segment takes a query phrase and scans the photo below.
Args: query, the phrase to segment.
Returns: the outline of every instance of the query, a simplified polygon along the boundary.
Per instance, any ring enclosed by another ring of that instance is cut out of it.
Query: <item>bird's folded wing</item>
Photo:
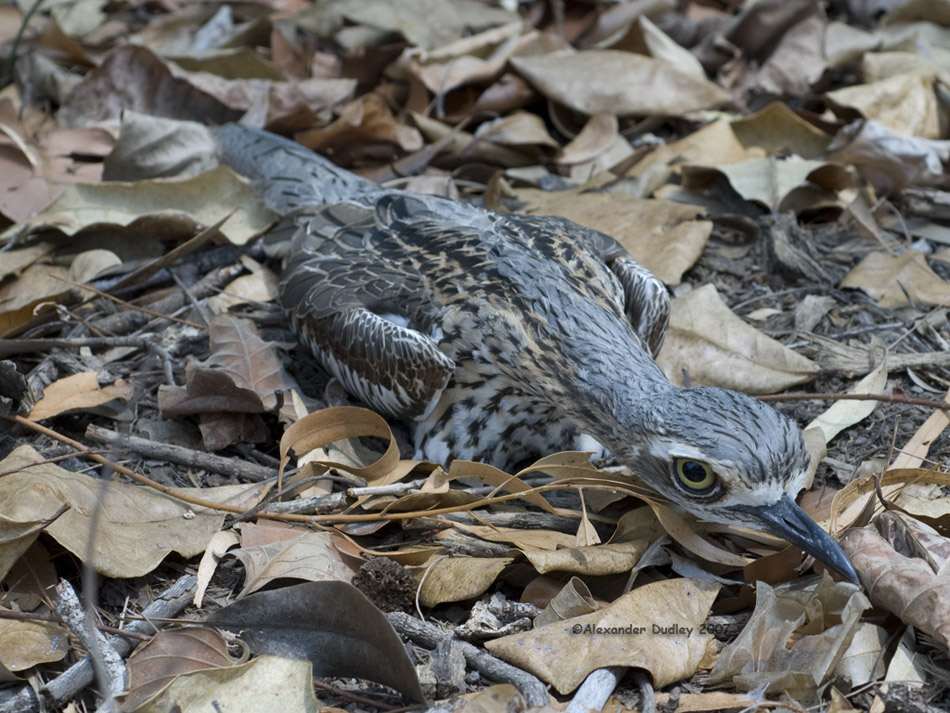
[[[336,377],[349,392],[373,408],[398,418],[421,419],[428,415],[438,402],[452,375],[456,364],[440,351],[435,342],[419,332],[399,325],[385,316],[378,315],[364,308],[351,308],[321,319],[294,320],[300,338],[328,371]]]
[[[561,262],[572,265],[575,273],[585,275],[589,286],[598,286],[623,312],[646,349],[654,356],[658,353],[665,337],[670,311],[670,294],[660,279],[630,256],[626,249],[611,236],[557,217],[518,216],[514,219],[530,228],[534,240],[547,239],[553,246],[548,250]],[[576,244],[584,244],[596,260],[592,261],[583,251],[576,250]],[[610,271],[604,276],[603,266]]]
[[[614,259],[608,263],[610,268],[617,276],[622,284],[625,297],[624,311],[637,334],[654,357],[658,354],[664,340],[670,316],[670,295],[662,281],[646,268],[627,255],[623,255]]]
[[[294,252],[283,274],[279,297],[299,336],[326,369],[339,379],[348,391],[376,409],[400,418],[422,418],[431,411],[452,375],[456,364],[440,350],[437,341],[428,335],[436,333],[438,309],[423,288],[419,275],[401,264],[389,263],[366,239],[376,221],[374,211],[350,203],[309,209],[309,216],[302,212],[293,219],[302,226],[294,242]]]

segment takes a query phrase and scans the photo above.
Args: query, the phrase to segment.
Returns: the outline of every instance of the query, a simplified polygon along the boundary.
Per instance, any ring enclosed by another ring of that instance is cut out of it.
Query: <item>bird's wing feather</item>
[[[512,222],[516,221],[519,229],[529,233],[532,241],[560,263],[570,266],[572,272],[584,279],[586,291],[591,296],[592,287],[620,308],[651,355],[656,356],[664,340],[669,320],[670,300],[669,292],[659,278],[631,257],[625,248],[610,236],[557,217],[516,216]],[[577,249],[583,246],[588,250]]]
[[[335,375],[352,394],[381,411],[403,418],[423,418],[440,398],[455,368],[454,361],[441,351],[433,336],[438,310],[422,287],[419,274],[401,264],[389,263],[365,242],[378,228],[373,210],[356,205],[342,204],[311,209],[294,217],[302,227],[294,241],[296,247],[283,275],[279,297],[300,337],[328,371]]]
[[[628,255],[625,254],[612,260],[609,264],[611,269],[619,278],[624,290],[624,310],[633,328],[654,357],[658,354],[665,338],[670,316],[670,296],[665,284],[650,271]]]

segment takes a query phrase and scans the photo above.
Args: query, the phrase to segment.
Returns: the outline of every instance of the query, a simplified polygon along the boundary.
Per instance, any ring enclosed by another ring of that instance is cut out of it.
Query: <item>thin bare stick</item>
[[[950,403],[943,401],[896,395],[881,394],[821,393],[792,392],[788,393],[756,396],[760,400],[768,402],[810,400],[867,400],[920,406],[940,410],[950,410]]]

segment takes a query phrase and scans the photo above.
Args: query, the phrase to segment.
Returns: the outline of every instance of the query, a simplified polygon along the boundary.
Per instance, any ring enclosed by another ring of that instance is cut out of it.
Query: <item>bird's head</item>
[[[800,428],[793,421],[761,401],[733,391],[707,387],[676,389],[640,401],[634,427],[629,430],[625,445],[613,451],[649,485],[702,520],[742,526],[779,536],[800,548],[851,581],[858,581],[852,565],[840,547],[794,502],[808,475],[810,460]]]

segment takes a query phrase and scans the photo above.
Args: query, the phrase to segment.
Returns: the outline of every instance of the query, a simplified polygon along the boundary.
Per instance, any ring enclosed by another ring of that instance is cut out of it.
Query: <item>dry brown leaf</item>
[[[473,599],[479,596],[492,586],[500,573],[512,562],[514,558],[449,557],[437,556],[424,566],[410,567],[410,571],[420,580],[418,595],[419,602],[424,606],[431,607],[442,603],[463,601]]]
[[[260,398],[265,410],[275,410],[278,405],[278,392],[288,392],[296,386],[284,369],[281,360],[273,343],[262,340],[252,322],[231,315],[223,314],[215,317],[209,326],[209,333],[211,354],[206,363],[222,370],[229,375],[236,387],[253,390]],[[289,421],[295,420],[290,403],[285,401],[282,413]]]
[[[827,443],[842,431],[860,422],[869,416],[877,408],[879,401],[841,400],[835,402],[827,409],[809,423],[804,429],[816,428],[820,429]],[[855,394],[879,394],[884,393],[888,377],[886,353],[878,367],[859,381],[849,392]]]
[[[226,106],[217,99],[189,85],[187,81],[174,77],[168,65],[147,48],[125,45],[112,49],[97,67],[87,73],[80,83],[72,90],[58,114],[60,125],[72,127],[91,126],[111,120],[118,120],[123,110],[130,109],[149,114],[218,123],[238,120],[243,112]]]
[[[749,691],[759,689],[772,693],[785,692],[795,700],[803,702],[817,701],[819,687],[829,680],[851,641],[860,617],[871,604],[855,585],[848,583],[834,583],[826,574],[816,587],[810,591],[802,588],[777,591],[764,582],[757,582],[755,610],[749,622],[736,640],[724,648],[710,674],[711,680],[718,683],[731,680],[739,689]],[[799,638],[789,647],[788,642],[797,631]]]
[[[619,134],[619,123],[616,116],[611,114],[594,114],[587,122],[583,128],[571,142],[564,147],[558,159],[558,163],[562,165],[571,165],[591,161],[604,152],[608,150]]]
[[[53,417],[68,411],[94,408],[115,399],[127,400],[132,397],[133,389],[131,385],[120,379],[110,386],[100,387],[95,372],[89,371],[78,373],[58,380],[45,388],[43,397],[35,404],[29,416],[30,419],[38,421]]]
[[[44,209],[70,185],[76,183],[95,183],[101,179],[102,163],[91,158],[100,159],[111,151],[114,141],[110,134],[100,129],[57,129],[41,134],[28,143],[25,138],[13,143],[9,135],[15,128],[2,124],[0,136],[0,212],[15,221],[23,221]],[[0,123],[4,118],[4,111],[0,107]]]
[[[572,535],[563,532],[538,528],[527,529],[492,525],[475,525],[463,523],[453,522],[453,530],[465,532],[487,541],[506,543],[525,551],[533,551],[542,552],[574,547],[576,538]],[[452,531],[448,530],[438,536],[440,539],[451,536]]]
[[[672,382],[680,386],[684,385],[683,369],[688,370],[693,386],[712,385],[753,394],[773,393],[812,380],[819,370],[817,365],[754,329],[734,314],[723,301],[713,285],[708,284],[673,300],[671,319],[665,342],[658,357],[658,362]]]
[[[939,574],[945,571],[950,560],[950,538],[945,537],[936,530],[917,519],[895,509],[886,511],[877,516],[873,523],[879,533],[895,551],[910,557],[916,557],[928,563],[933,571]]]
[[[514,146],[535,146],[558,150],[561,146],[550,136],[542,119],[535,114],[522,111],[517,111],[509,115],[481,124],[474,134],[476,141],[487,141],[503,145]]]
[[[302,713],[316,713],[324,707],[315,699],[312,686],[313,670],[309,661],[265,655],[242,664],[225,668],[206,668],[178,676],[154,697],[135,709],[136,713],[166,713],[184,704],[190,709],[255,710],[298,711]]]
[[[320,37],[335,34],[345,23],[368,26],[376,31],[383,30],[399,32],[413,45],[426,49],[440,47],[455,40],[491,27],[508,24],[517,19],[514,14],[499,7],[488,6],[476,0],[349,0],[344,2],[320,3],[310,6],[294,18],[295,23],[311,30]]]
[[[639,54],[643,54],[676,68],[680,71],[701,80],[706,80],[706,73],[696,56],[661,30],[644,14],[637,19],[624,39],[624,49],[631,50]]]
[[[14,225],[0,236],[0,242],[46,230],[58,231],[70,235],[102,223],[127,227],[134,234],[138,225],[151,221],[150,228],[158,220],[186,217],[191,223],[192,234],[198,233],[204,225],[211,225],[240,205],[242,209],[228,219],[221,231],[234,244],[242,244],[261,233],[273,223],[275,216],[265,207],[249,184],[224,166],[192,178],[180,181],[141,181],[133,183],[112,182],[92,185],[72,185],[43,212],[28,221]]]
[[[950,306],[950,284],[942,280],[929,266],[924,255],[913,250],[908,250],[900,255],[889,255],[882,252],[871,252],[841,281],[841,287],[860,288],[876,300],[881,307],[888,308],[907,306],[909,301]]]
[[[488,464],[470,461],[455,460],[450,464],[449,479],[454,480],[462,478],[473,478],[484,484],[498,488],[500,492],[521,493],[524,500],[532,505],[552,514],[562,514],[564,511],[555,507],[539,493],[533,492],[531,487],[520,480],[520,475],[524,475],[524,471],[516,476],[512,476],[497,468]]]
[[[136,649],[128,659],[129,680],[126,693],[122,695],[123,710],[134,710],[180,675],[211,668],[227,668],[239,662],[228,654],[228,641],[221,633],[211,629],[194,626],[187,626],[180,629],[158,632],[152,639]]]
[[[531,57],[515,57],[510,60],[513,67],[543,94],[554,101],[586,114],[614,114],[618,116],[645,115],[677,116],[730,103],[731,98],[724,90],[704,79],[700,79],[658,60],[631,53],[611,50],[589,50],[567,54],[554,54]]]
[[[950,521],[950,497],[946,496],[944,489],[935,485],[908,483],[894,499],[894,504],[910,515],[920,517],[935,523],[945,523]]]
[[[0,617],[0,664],[7,672],[20,674],[39,664],[62,660],[69,653],[69,634],[61,624],[54,622],[13,620]],[[9,611],[4,607],[0,607],[1,612]]]
[[[433,95],[441,96],[467,84],[487,84],[501,75],[510,57],[522,54],[540,54],[568,48],[567,42],[550,34],[534,31],[524,32],[524,24],[519,21],[499,26],[429,51],[417,47],[407,50],[396,65],[405,65],[405,70],[418,78]]]
[[[521,694],[513,684],[495,684],[481,690],[463,703],[457,713],[513,713],[524,710],[526,706]]]
[[[826,93],[826,98],[833,109],[842,114],[846,114],[845,109],[857,110],[866,119],[874,119],[898,134],[929,139],[941,138],[939,110],[934,84],[935,76],[932,72],[901,74],[874,82],[847,87]]]
[[[588,614],[597,610],[599,606],[588,588],[583,581],[577,577],[572,577],[569,581],[557,590],[556,594],[545,602],[540,604],[541,589],[538,583],[559,583],[554,578],[537,578],[523,590],[522,600],[543,606],[543,610],[534,618],[533,627],[535,628],[558,621]],[[534,585],[532,594],[529,598],[528,589]]]
[[[251,389],[237,386],[231,375],[222,369],[198,366],[190,362],[186,367],[186,388],[161,385],[158,394],[158,406],[164,418],[183,415],[228,413],[249,414],[263,413],[265,409],[258,394]]]
[[[542,574],[556,571],[591,576],[599,576],[627,572],[631,570],[646,550],[650,543],[644,539],[612,544],[602,544],[561,548],[554,551],[543,551],[523,550],[523,554],[535,569]]]
[[[0,284],[0,335],[30,321],[41,306],[45,309],[52,309],[59,305],[67,305],[68,285],[68,269],[57,265],[33,264],[25,269],[16,279]]]
[[[241,306],[250,302],[258,302],[263,303],[276,301],[278,294],[279,277],[272,271],[265,268],[255,270],[251,275],[243,275],[237,278],[224,287],[220,294],[212,296],[207,302],[208,307],[214,314],[222,314],[237,306]]]
[[[742,60],[730,70],[741,76],[748,70],[745,65],[750,65],[753,70],[779,46],[783,37],[796,25],[816,12],[815,4],[809,0],[761,0],[755,3],[744,5],[741,11],[731,17],[725,18],[717,32],[710,32],[693,51],[700,60],[708,73],[713,74],[730,60]]]
[[[395,150],[412,151],[422,148],[422,139],[416,129],[397,122],[389,109],[378,95],[370,94],[355,101],[348,105],[337,120],[327,127],[299,132],[295,138],[303,145],[332,157],[340,165],[348,165],[368,159],[391,158]]]
[[[193,600],[196,608],[201,609],[205,593],[219,562],[229,549],[239,544],[239,538],[235,530],[223,530],[214,534],[209,541],[203,554],[197,570],[197,583]]]
[[[239,596],[244,596],[280,579],[312,581],[335,580],[349,582],[354,574],[343,562],[332,541],[332,536],[325,532],[308,532],[291,539],[250,546],[243,546],[239,549],[229,551],[227,555],[236,557],[245,567],[244,586]]]
[[[909,468],[888,468],[880,477],[880,481],[872,476],[857,478],[851,481],[835,495],[831,509],[831,523],[830,532],[839,533],[850,527],[866,525],[875,513],[883,511],[884,507],[880,502],[878,487],[885,503],[892,504],[896,502],[904,488],[909,484],[928,484],[950,488],[950,474],[923,468]]]
[[[31,447],[24,444],[0,462],[0,472],[14,471],[0,478],[0,509],[11,522],[31,522],[54,515],[65,505],[67,510],[44,531],[79,559],[106,576],[119,578],[142,576],[152,571],[168,553],[175,551],[185,557],[191,557],[203,552],[212,535],[223,525],[224,514],[182,502],[149,488],[105,481],[83,474],[71,472],[47,462]],[[181,494],[234,505],[250,507],[258,502],[265,488],[257,484],[204,488],[184,488],[176,490]],[[92,532],[91,525],[95,518],[97,529]],[[85,561],[89,553],[93,554],[91,561]]]
[[[788,153],[799,156],[805,159],[822,160],[826,158],[828,146],[831,141],[831,136],[803,119],[783,102],[773,102],[754,114],[732,121],[731,126],[736,137],[747,150],[754,147],[763,149],[767,154]]]
[[[892,468],[916,468],[922,466],[929,453],[930,447],[950,424],[950,413],[944,410],[935,410],[917,430],[907,443],[902,447],[892,463]],[[944,401],[950,402],[950,391],[944,396]]]
[[[382,417],[370,410],[356,407],[333,407],[309,414],[297,421],[286,430],[280,441],[281,474],[290,460],[289,451],[301,455],[339,440],[364,436],[370,436],[386,439],[389,444],[387,451],[374,463],[363,468],[356,468],[347,464],[317,460],[312,462],[330,467],[338,467],[380,485],[395,482],[406,475],[408,471],[399,470],[399,451],[388,425]]]
[[[801,20],[783,32],[774,49],[770,49],[767,60],[758,67],[756,62],[751,62],[745,67],[746,73],[739,75],[736,85],[726,79],[725,85],[734,91],[741,90],[746,97],[769,96],[778,96],[782,97],[807,95],[813,86],[820,81],[827,67],[823,38],[826,20],[816,13]]]
[[[750,201],[757,201],[774,212],[799,211],[827,204],[834,205],[839,202],[837,196],[839,191],[852,187],[853,183],[846,169],[837,165],[790,156],[783,159],[773,157],[748,159],[742,162],[724,165],[716,168],[689,166],[683,168],[684,188],[702,187],[712,184],[716,173],[724,175],[734,190],[743,198]]]
[[[738,140],[727,119],[719,119],[677,141],[659,146],[631,169],[627,174],[640,177],[651,171],[656,171],[664,167],[672,169],[681,164],[689,164],[717,166],[739,162],[749,157],[749,153]]]
[[[869,120],[853,122],[839,131],[829,148],[829,158],[840,163],[853,165],[880,192],[889,193],[899,191],[910,185],[942,185],[947,181],[944,164],[950,162],[950,142],[930,140],[896,133],[877,121]]]
[[[834,673],[835,677],[842,677],[849,681],[852,687],[857,687],[884,676],[884,663],[882,653],[889,637],[888,631],[881,626],[867,622],[862,621],[857,623],[851,643],[839,661]]]
[[[950,648],[950,574],[937,575],[923,560],[903,556],[894,551],[883,538],[867,529],[850,529],[841,536],[839,543],[854,565],[872,603],[878,608],[894,613],[904,622],[931,635],[945,648]]]
[[[696,580],[677,579],[651,583],[627,593],[601,611],[486,642],[485,646],[495,655],[533,673],[550,684],[563,695],[573,691],[591,671],[608,666],[627,666],[646,669],[656,687],[662,687],[691,676],[703,665],[708,665],[713,636],[699,632],[699,627],[706,618],[720,588],[717,584]]]

